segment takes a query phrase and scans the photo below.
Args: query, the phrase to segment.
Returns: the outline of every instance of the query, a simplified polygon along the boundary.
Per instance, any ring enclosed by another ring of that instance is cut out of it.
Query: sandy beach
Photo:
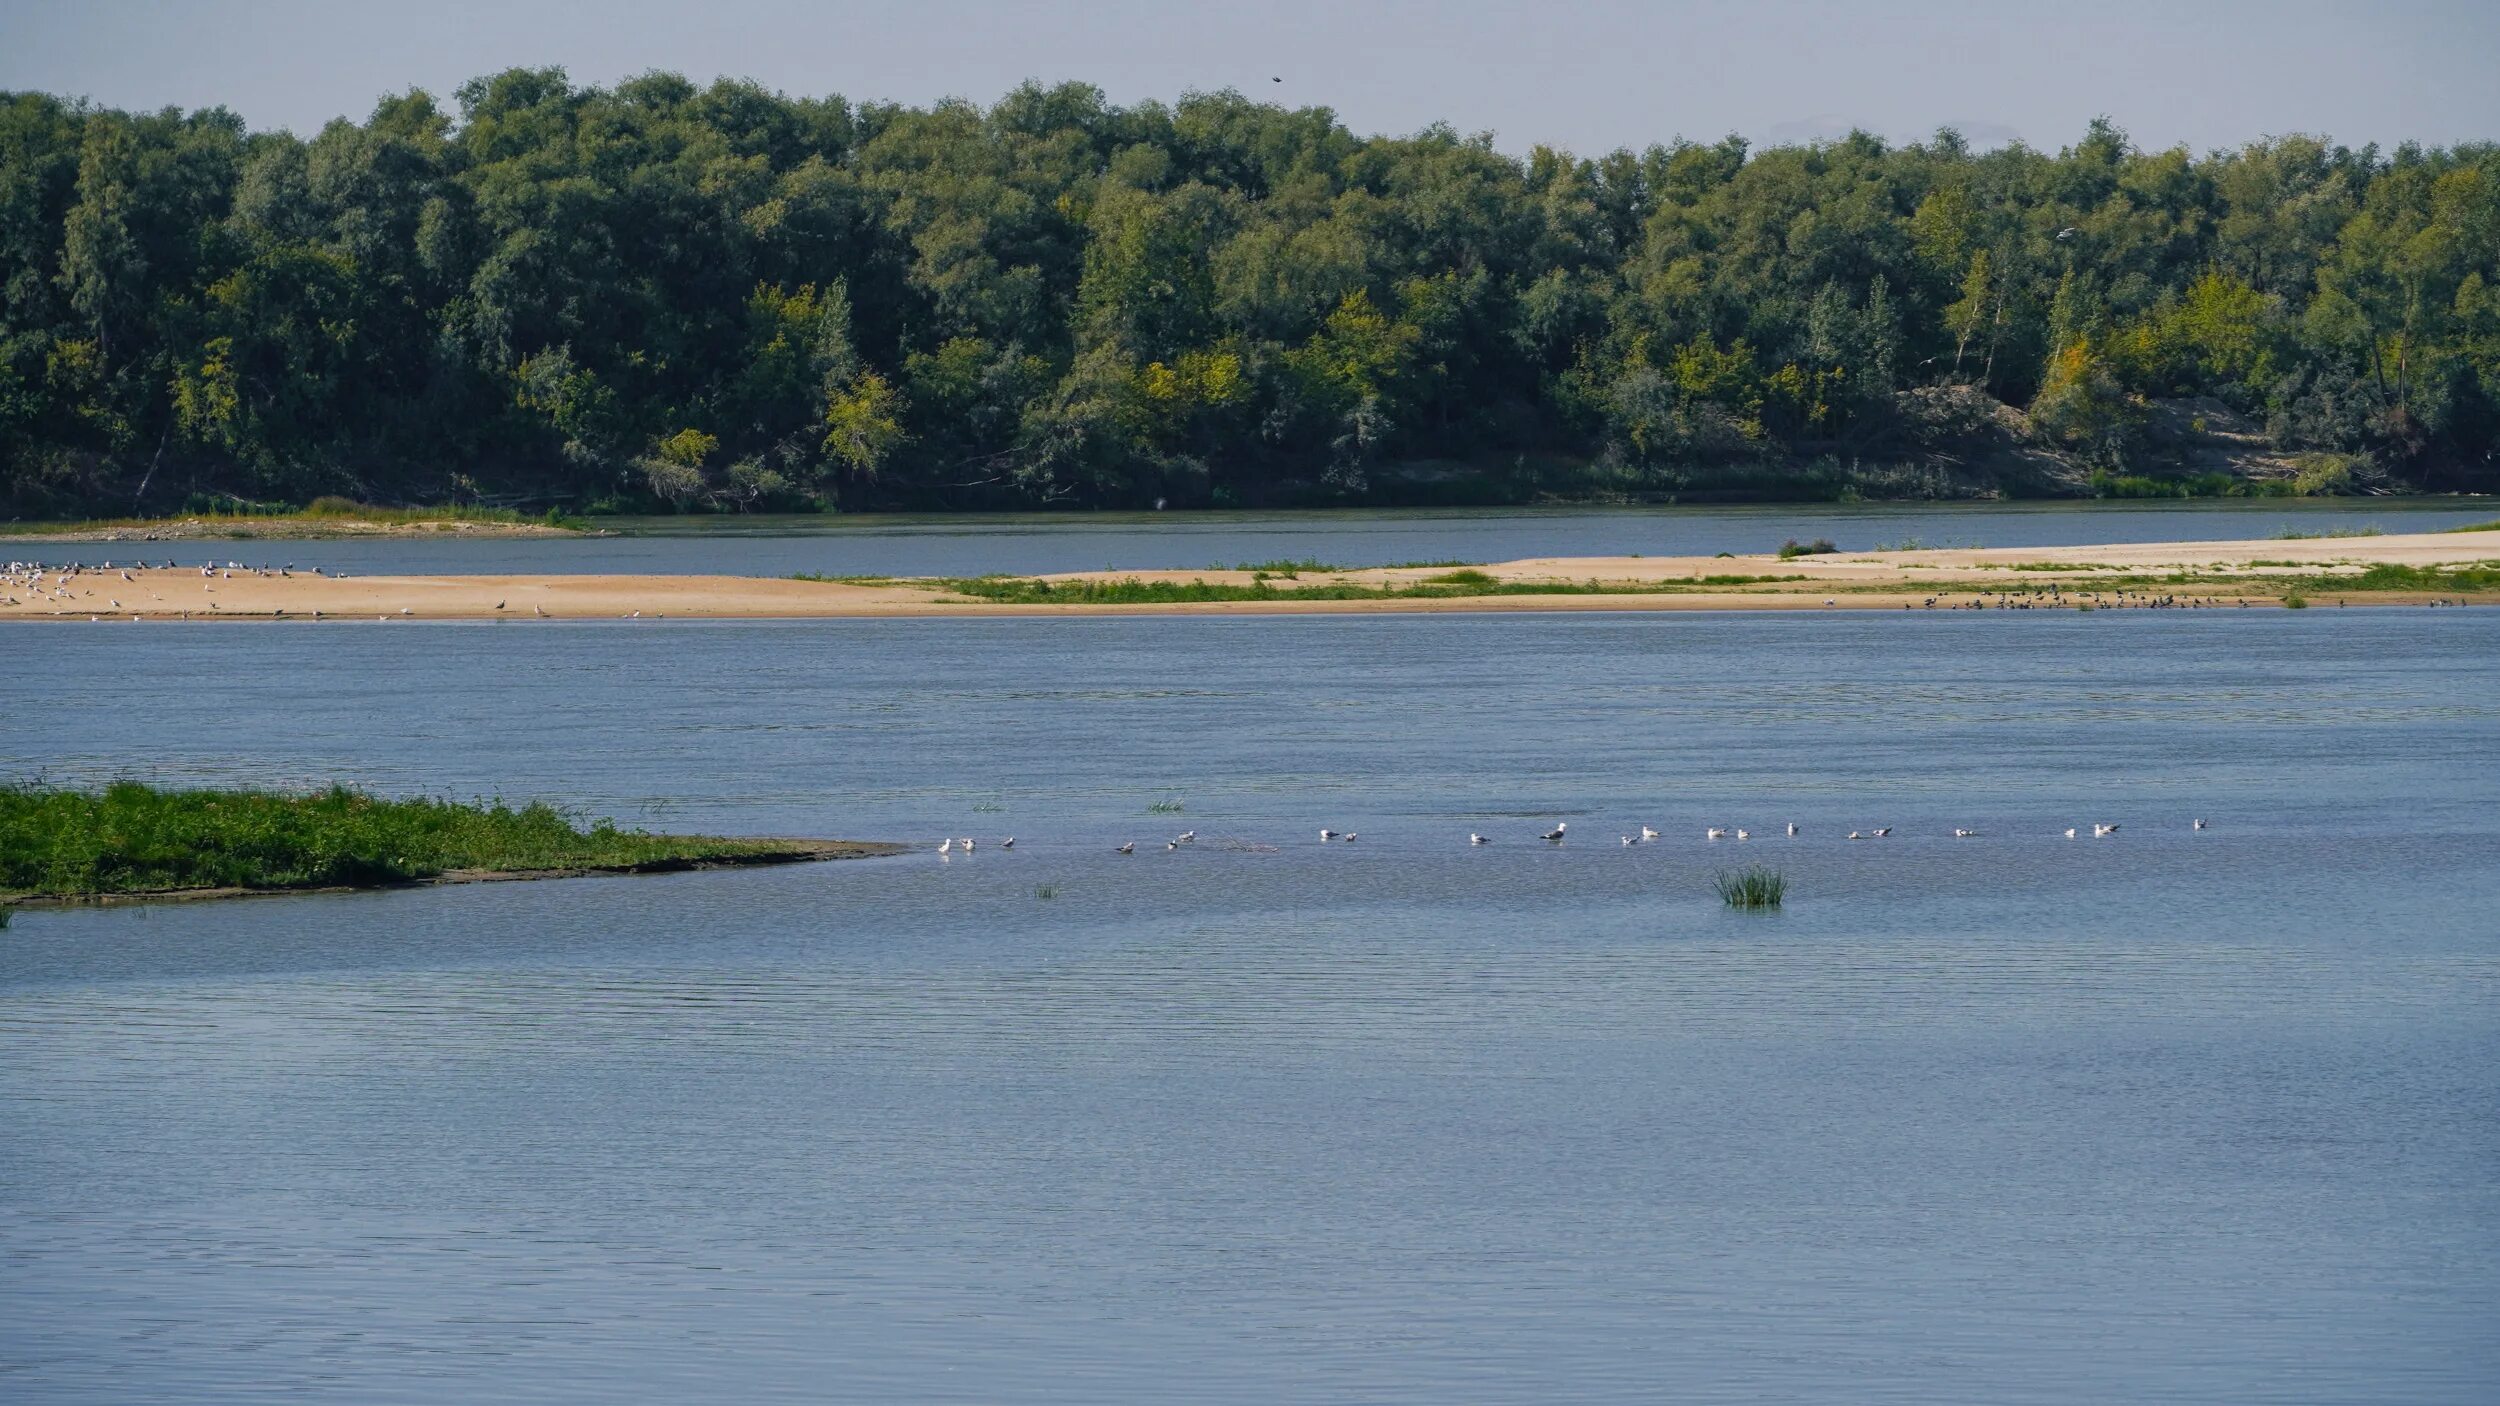
[[[2254,540],[1840,553],[1782,560],[1774,556],[1543,558],[1472,567],[1509,588],[1551,583],[1558,592],[1335,600],[1294,598],[1293,592],[1333,586],[1392,589],[1428,583],[1454,567],[1380,568],[1266,578],[1273,597],[1241,600],[1106,604],[1002,603],[954,594],[942,582],[911,580],[824,581],[705,575],[337,576],[224,566],[205,576],[197,558],[172,568],[115,566],[32,582],[22,570],[0,585],[0,619],[97,620],[296,620],[777,619],[1122,614],[1231,615],[1603,611],[1899,609],[2059,591],[2070,605],[2127,591],[2214,604],[2277,605],[2297,585],[2321,604],[2344,603],[2326,579],[2383,564],[2437,569],[2500,562],[2500,533],[2471,532],[2300,540]],[[1055,585],[1128,580],[1250,587],[1259,579],[1247,570],[1167,570],[1075,573],[1030,578]],[[2500,591],[2372,590],[2351,593],[2350,605],[2500,599]],[[1712,584],[1709,577],[1771,578]]]

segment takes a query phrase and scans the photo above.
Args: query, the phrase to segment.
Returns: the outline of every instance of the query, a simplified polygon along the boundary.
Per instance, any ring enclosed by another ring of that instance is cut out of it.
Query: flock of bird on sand
[[[947,837],[936,850],[941,857],[973,854],[979,842],[973,837]],[[1705,827],[1705,841],[1749,841],[1755,837],[1751,829],[1731,827]],[[1620,835],[1620,843],[1627,847],[1656,841],[1664,837],[1659,830],[1643,824],[1635,834]],[[1568,821],[1559,821],[1536,837],[1551,845],[1560,845],[1567,839]],[[1353,843],[1358,833],[1324,827],[1317,833],[1321,843]],[[1891,838],[1894,826],[1849,831],[1846,838],[1853,841]],[[1196,829],[1182,831],[1164,843],[1165,851],[1176,851],[1196,843],[1198,836]],[[2117,823],[2092,823],[2089,828],[2092,838],[2114,837],[2121,828]],[[1466,841],[1471,847],[1494,844],[1494,837],[1470,831]],[[1984,833],[1974,828],[1955,827],[1951,832],[1956,839],[1978,838]],[[1116,854],[1134,855],[1138,845],[1132,840],[1113,847]],[[1784,826],[1784,837],[1797,838],[1804,832],[1792,821]],[[2204,817],[2191,820],[2191,829],[2204,832],[2210,825]],[[1011,835],[998,843],[997,848],[1012,851],[1017,841]],[[2063,832],[2065,839],[2079,838],[2080,827],[2067,827]]]
[[[0,593],[0,605],[14,606],[50,602],[68,603],[69,609],[56,608],[54,614],[74,614],[79,609],[94,611],[97,590],[81,578],[94,577],[105,582],[104,607],[118,613],[129,609],[132,622],[141,620],[145,607],[127,606],[112,592],[111,577],[131,585],[133,598],[144,591],[150,600],[163,603],[164,597],[150,590],[132,571],[181,569],[170,559],[158,564],[142,560],[117,565],[109,560],[96,567],[12,561],[0,573],[0,590],[26,590],[38,598],[31,602]],[[292,562],[278,567],[253,566],[231,560],[221,563],[212,561],[198,567],[200,577],[207,581],[230,580],[237,576],[294,579],[296,572]],[[306,575],[336,580],[348,577],[344,571],[325,572],[318,566],[306,568]],[[395,615],[376,615],[380,621],[415,616],[413,608],[401,607]],[[206,601],[206,613],[213,616],[223,613],[215,600]],[[169,612],[183,619],[192,618],[190,608],[175,607]],[[317,607],[308,613],[313,620],[330,618]],[[276,607],[272,616],[284,619],[287,610]],[[545,617],[544,608],[532,606],[535,616]],[[636,609],[623,618],[641,618],[642,612]],[[503,611],[507,601],[499,599],[493,609]],[[215,585],[203,586],[204,593],[214,594]],[[101,614],[90,614],[90,622],[101,620]],[[89,604],[77,605],[82,596]]]

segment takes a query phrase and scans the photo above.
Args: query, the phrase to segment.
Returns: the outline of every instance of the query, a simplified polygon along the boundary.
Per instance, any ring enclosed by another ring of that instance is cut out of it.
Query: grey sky
[[[1861,127],[1906,140],[1950,122],[1987,145],[2014,136],[2050,150],[2073,141],[2093,114],[2108,112],[2143,145],[2209,148],[2294,130],[2352,142],[2500,140],[2500,3],[2490,0],[2338,5],[2302,0],[1933,1],[1913,6],[1807,0],[1497,3],[1317,0],[1189,5],[1177,0],[1107,0],[1064,6],[947,0],[446,0],[368,4],[360,0],[0,1],[0,88],[41,90],[123,107],[228,105],[253,124],[312,132],[333,116],[365,117],[380,94],[417,85],[445,97],[465,78],[515,65],[563,65],[577,82],[605,83],[649,69],[752,78],[783,91],[924,103],[949,94],[989,101],[1025,78],[1092,81],[1121,103],[1231,86],[1262,100],[1331,106],[1358,132],[1408,132],[1436,119],[1495,134],[1509,151],[1545,141],[1587,154],[1676,136],[1800,140]]]

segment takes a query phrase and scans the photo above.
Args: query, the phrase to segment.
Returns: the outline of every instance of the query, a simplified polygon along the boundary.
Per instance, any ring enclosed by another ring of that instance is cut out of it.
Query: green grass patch
[[[1719,871],[1714,877],[1714,888],[1727,906],[1748,909],[1774,908],[1782,905],[1785,891],[1785,877],[1778,871],[1767,866],[1756,864],[1740,869]]]
[[[2487,521],[2468,524],[2448,529],[2448,531],[2458,533],[2496,531],[2500,531],[2500,518]]]
[[[1281,559],[1257,563],[1242,563],[1228,569],[1287,578],[1297,578],[1304,573],[1321,574],[1340,572],[1346,568],[1322,562],[1314,558]],[[1219,567],[1211,569],[1227,569]]]
[[[1129,605],[1218,602],[1403,600],[1519,596],[1670,594],[1717,586],[1805,580],[1803,576],[1714,575],[1649,582],[1547,581],[1503,581],[1477,570],[1461,569],[1403,585],[1375,586],[1342,582],[1282,589],[1264,580],[1242,584],[1124,578],[1060,581],[1004,576],[931,580],[927,585],[976,600],[1004,604]]]
[[[752,859],[793,852],[789,842],[646,834],[599,821],[585,827],[550,805],[465,804],[433,799],[389,800],[341,787],[304,795],[270,791],[168,790],[123,781],[93,791],[16,786],[0,788],[0,893],[58,897],[206,888],[261,890],[384,885],[430,879],[454,870],[518,871],[660,867],[710,860]]]

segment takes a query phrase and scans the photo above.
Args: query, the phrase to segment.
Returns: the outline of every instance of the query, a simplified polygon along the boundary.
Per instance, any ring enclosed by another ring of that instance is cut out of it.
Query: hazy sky
[[[1587,153],[1681,136],[1800,140],[1860,127],[1907,139],[1949,122],[1986,145],[2015,136],[2050,150],[2073,141],[2093,114],[2107,112],[2148,148],[2183,142],[2198,150],[2295,130],[2352,142],[2500,140],[2500,0],[2324,4],[2308,0],[1993,0],[1889,4],[1774,0],[1631,3],[1309,0],[1193,6],[1178,0],[1105,0],[1063,5],[936,0],[392,0],[0,0],[0,88],[41,90],[123,107],[228,105],[253,124],[311,133],[334,116],[365,117],[379,94],[418,85],[447,98],[462,79],[514,65],[562,65],[578,83],[606,83],[650,69],[747,77],[785,92],[924,103],[949,94],[987,102],[1026,78],[1092,81],[1121,103],[1231,86],[1260,99],[1333,107],[1357,132],[1408,132],[1435,120],[1494,133],[1505,150],[1543,141]]]

